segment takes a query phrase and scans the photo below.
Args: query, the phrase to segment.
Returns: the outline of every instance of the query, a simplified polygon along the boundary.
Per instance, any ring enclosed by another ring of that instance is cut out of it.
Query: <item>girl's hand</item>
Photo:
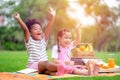
[[[70,61],[70,65],[74,65],[74,61]]]
[[[49,12],[50,16],[55,16],[56,14],[56,10],[55,10],[50,7],[49,8]]]
[[[82,26],[82,24],[77,24],[74,28],[75,31],[78,31],[79,29],[79,32]]]
[[[70,66],[74,65],[74,61],[66,61],[66,63],[65,61],[66,65],[72,65]]]
[[[77,24],[74,28],[74,30],[76,34],[76,38],[73,43],[73,46],[76,47],[80,41],[81,39],[81,27],[82,25],[81,24]]]
[[[19,19],[20,17],[19,13],[15,12],[14,12],[13,16],[15,19]]]

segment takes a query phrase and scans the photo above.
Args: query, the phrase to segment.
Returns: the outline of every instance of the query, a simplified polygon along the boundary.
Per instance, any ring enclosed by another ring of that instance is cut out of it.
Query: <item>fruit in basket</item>
[[[85,51],[89,51],[89,48],[88,45],[85,49]]]
[[[77,52],[80,52],[80,49],[79,48],[75,48],[76,53]]]
[[[86,47],[85,49],[85,46],[80,46],[79,50],[80,48],[80,51],[85,51]]]
[[[93,48],[91,44],[89,44],[87,45],[88,51],[93,51]]]

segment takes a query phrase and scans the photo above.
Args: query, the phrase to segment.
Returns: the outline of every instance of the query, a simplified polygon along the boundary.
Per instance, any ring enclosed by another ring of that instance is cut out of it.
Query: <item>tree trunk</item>
[[[106,34],[106,36],[102,38],[98,44],[98,51],[101,51],[103,49],[104,45],[107,41],[108,40],[108,36]]]

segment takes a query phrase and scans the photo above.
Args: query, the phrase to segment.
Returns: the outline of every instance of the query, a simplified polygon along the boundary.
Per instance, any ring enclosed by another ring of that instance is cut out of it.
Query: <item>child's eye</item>
[[[68,39],[68,37],[65,37],[65,39]]]
[[[66,39],[71,39],[71,37],[66,37]]]
[[[37,30],[37,28],[34,28],[34,30]]]

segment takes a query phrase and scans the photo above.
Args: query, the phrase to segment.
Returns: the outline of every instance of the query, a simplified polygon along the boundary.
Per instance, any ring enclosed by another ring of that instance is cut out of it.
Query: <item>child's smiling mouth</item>
[[[41,35],[41,33],[37,33],[37,35]]]
[[[67,42],[64,44],[68,45],[71,43]]]

